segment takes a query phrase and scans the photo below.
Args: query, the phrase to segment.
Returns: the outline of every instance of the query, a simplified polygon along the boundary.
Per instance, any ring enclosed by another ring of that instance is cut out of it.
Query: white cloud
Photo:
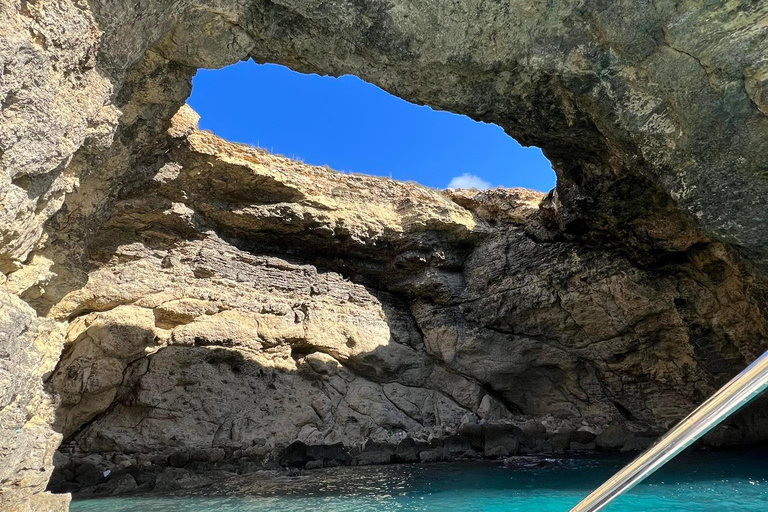
[[[453,177],[446,188],[461,189],[475,188],[479,190],[484,190],[491,187],[490,183],[475,175],[468,173],[464,173],[459,176]]]

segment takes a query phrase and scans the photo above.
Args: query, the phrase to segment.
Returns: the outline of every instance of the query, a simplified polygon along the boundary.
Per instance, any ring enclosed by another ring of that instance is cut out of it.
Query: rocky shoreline
[[[731,359],[696,359],[703,347],[687,343],[690,325],[740,325],[751,314],[750,326],[721,336],[751,351],[767,321],[756,306],[759,298],[743,265],[719,244],[700,245],[683,261],[648,270],[616,252],[566,242],[546,220],[547,196],[526,190],[454,191],[438,192],[415,185],[308,166],[196,130],[195,112],[184,106],[168,131],[173,143],[150,188],[123,197],[94,236],[87,283],[58,299],[48,314],[68,321],[62,356],[47,384],[60,399],[56,422],[66,438],[57,453],[49,491],[86,495],[191,488],[236,474],[281,469],[493,458],[542,453],[642,449],[716,386],[711,370],[725,376],[743,362],[741,353],[729,352]],[[705,440],[716,447],[759,441],[765,437],[758,407]],[[245,191],[234,206],[230,182]],[[715,293],[729,301],[725,308],[710,299]],[[41,305],[50,299],[46,292],[35,297]],[[657,368],[651,375],[641,369],[649,364]]]
[[[631,437],[617,429],[609,429],[596,435],[587,429],[537,438],[534,433],[526,433],[518,427],[508,424],[466,424],[453,435],[421,442],[407,437],[396,443],[367,442],[361,447],[349,447],[339,443],[331,445],[308,445],[298,440],[286,446],[267,449],[261,447],[233,450],[218,448],[173,451],[168,454],[135,454],[113,453],[87,454],[70,453],[67,446],[62,446],[54,458],[54,470],[48,491],[56,493],[68,492],[77,498],[118,495],[153,491],[160,492],[199,488],[228,478],[268,471],[276,475],[298,475],[299,471],[333,467],[399,463],[417,463],[486,460],[504,461],[505,465],[510,466],[530,455],[556,455],[581,454],[599,451],[632,451],[642,449],[654,440],[649,437]]]

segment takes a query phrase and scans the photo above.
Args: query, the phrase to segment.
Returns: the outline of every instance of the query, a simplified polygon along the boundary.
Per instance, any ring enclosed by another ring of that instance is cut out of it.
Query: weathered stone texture
[[[41,492],[46,486],[52,470],[52,459],[62,437],[51,429],[54,417],[54,404],[51,396],[43,390],[43,378],[50,374],[57,362],[61,348],[62,335],[55,323],[45,319],[37,319],[34,310],[18,298],[0,289],[0,458],[3,462],[0,466],[0,504],[4,510],[23,512],[30,510],[66,510],[70,498],[66,495],[53,495]]]
[[[0,367],[1,509],[33,510],[63,508],[67,500],[43,493],[58,435],[51,427],[55,401],[42,388],[43,377],[59,398],[58,425],[70,439],[56,471],[80,486],[104,485],[103,493],[149,487],[176,488],[219,479],[234,468],[258,467],[294,441],[294,459],[311,466],[345,461],[433,460],[460,453],[576,449],[641,447],[766,347],[768,105],[768,7],[763,2],[635,1],[488,2],[255,0],[156,0],[129,2],[66,0],[4,0],[0,2]],[[186,99],[196,67],[219,67],[247,57],[308,72],[357,75],[405,99],[496,123],[521,142],[541,146],[559,175],[557,189],[543,198],[527,191],[439,192],[384,180],[338,174],[221,142],[195,130],[191,112],[168,131],[169,121]],[[763,405],[711,436],[710,443],[744,443],[764,438]],[[169,448],[219,450],[166,469]],[[320,440],[366,444],[313,456]],[[150,460],[118,453],[129,442],[139,442]],[[282,426],[273,436],[252,437],[250,424],[269,431],[270,420]],[[267,412],[244,406],[269,396]],[[115,480],[101,483],[99,470],[115,468]],[[391,432],[411,436],[395,445],[384,440]],[[125,432],[135,425],[147,430],[139,437]],[[183,448],[177,433],[194,433]],[[143,461],[158,471],[135,472]],[[359,411],[338,399],[351,396]]]
[[[98,468],[114,470],[114,454],[133,453],[133,466],[156,475],[161,489],[184,487],[239,472],[278,465],[309,468],[348,463],[364,464],[573,450],[641,448],[686,413],[764,349],[766,330],[764,284],[734,252],[716,241],[698,245],[680,257],[652,268],[640,266],[617,250],[574,243],[546,227],[545,195],[525,190],[437,191],[381,178],[342,174],[269,155],[262,150],[225,142],[189,127],[196,117],[185,106],[169,132],[177,142],[148,188],[117,201],[110,219],[94,234],[88,283],[63,297],[48,313],[68,323],[66,349],[50,383],[60,396],[59,427],[68,439],[64,450],[76,465],[93,453],[105,455]],[[761,407],[731,423],[729,435],[709,438],[714,445],[755,442],[765,438]],[[109,481],[93,491],[74,478],[58,489],[114,493]],[[187,473],[163,469],[168,465],[191,471],[220,471],[198,481]]]

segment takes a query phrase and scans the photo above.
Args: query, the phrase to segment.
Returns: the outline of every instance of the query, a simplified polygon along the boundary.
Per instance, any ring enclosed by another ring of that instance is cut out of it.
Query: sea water
[[[71,507],[72,512],[377,512],[401,511],[565,512],[630,459],[616,456],[585,456],[576,458],[534,457],[520,458],[505,465],[500,462],[464,462],[356,467],[308,471],[297,477],[279,477],[266,473],[235,478],[203,489],[164,495],[150,495],[74,501]],[[768,452],[752,453],[713,453],[685,453],[605,509],[607,512],[768,512]]]

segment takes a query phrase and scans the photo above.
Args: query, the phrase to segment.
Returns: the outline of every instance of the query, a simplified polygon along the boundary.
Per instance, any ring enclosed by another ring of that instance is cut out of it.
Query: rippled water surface
[[[446,511],[491,512],[504,511],[565,512],[629,459],[616,457],[585,458],[572,459],[543,458],[522,460],[514,467],[505,468],[502,464],[489,462],[425,464],[346,468],[305,472],[304,476],[296,478],[255,475],[238,478],[201,490],[174,495],[99,499],[75,501],[70,509],[74,512],[275,512],[323,511],[331,512]],[[687,454],[663,468],[658,473],[607,508],[605,512],[768,512],[768,452],[758,454],[708,453]]]

